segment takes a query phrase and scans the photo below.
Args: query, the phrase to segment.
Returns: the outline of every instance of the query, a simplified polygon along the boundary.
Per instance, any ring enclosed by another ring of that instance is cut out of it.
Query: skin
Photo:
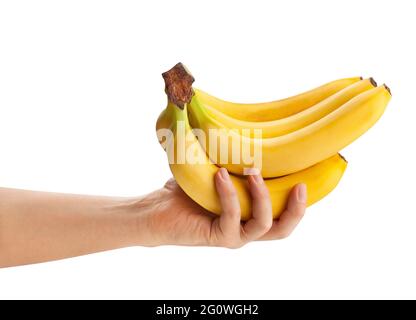
[[[173,180],[168,181],[164,187],[149,194],[138,198],[120,198],[62,194],[0,188],[0,268],[48,261],[83,255],[96,252],[132,246],[184,245],[189,246],[217,246],[231,248],[239,248],[251,241],[284,239],[291,233],[304,215],[306,204],[306,186],[301,184],[294,187],[288,199],[287,207],[278,220],[273,220],[269,195],[261,175],[248,176],[249,186],[253,202],[252,218],[244,223],[240,222],[240,208],[236,193],[226,169],[220,168],[216,175],[216,186],[223,210],[222,215],[218,217],[205,210],[187,196]]]

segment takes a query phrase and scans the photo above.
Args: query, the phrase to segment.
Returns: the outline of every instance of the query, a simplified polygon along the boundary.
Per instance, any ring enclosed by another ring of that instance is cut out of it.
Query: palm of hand
[[[161,206],[164,206],[154,218],[157,222],[158,226],[154,226],[160,230],[157,234],[165,234],[169,239],[168,241],[176,244],[191,245],[210,245],[210,232],[213,222],[218,217],[204,209],[186,195],[173,178],[167,182],[163,188],[157,191],[160,197],[164,200]]]

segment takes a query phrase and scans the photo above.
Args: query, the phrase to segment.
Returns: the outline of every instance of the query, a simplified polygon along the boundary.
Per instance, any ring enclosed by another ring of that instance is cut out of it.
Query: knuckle
[[[271,220],[266,220],[262,225],[264,231],[266,231],[270,230],[273,224],[273,221]]]
[[[239,222],[238,221],[241,219],[241,215],[240,211],[236,210],[230,210],[226,212],[226,214],[228,217],[229,221],[234,224]]]
[[[238,249],[242,247],[243,247],[244,244],[241,242],[237,243],[234,243],[229,246],[226,247],[229,249],[235,249],[233,250]]]
[[[218,191],[219,191],[219,195],[223,198],[228,198],[226,199],[237,197],[237,193],[234,187],[230,186],[224,186],[220,187]]]
[[[253,195],[260,200],[264,200],[269,199],[269,193],[268,189],[264,186],[263,187],[255,189],[253,192]]]
[[[300,208],[297,210],[296,211],[294,215],[299,218],[302,218],[305,214],[305,210],[304,208]]]
[[[230,249],[237,249],[243,246],[243,243],[241,241],[234,239],[225,239],[221,242],[221,246]]]
[[[270,229],[272,226],[272,221],[266,220],[259,220],[257,223],[257,228],[259,231],[259,233],[263,233],[263,234],[270,230]]]
[[[226,188],[224,192],[224,195],[228,198],[235,198],[237,197],[237,193],[235,189],[230,187],[231,188]]]
[[[240,217],[241,215],[241,209],[238,207],[233,207],[233,208],[228,210],[227,214],[230,216],[234,218]]]
[[[265,232],[269,230],[272,226],[273,225],[273,221],[271,217],[270,219],[264,219],[258,220],[257,224],[259,229]]]
[[[278,235],[279,240],[280,239],[284,239],[289,237],[291,235],[292,231],[293,230],[285,230],[281,231]]]
[[[241,216],[241,210],[239,206],[231,205],[225,205],[223,207],[221,215],[223,215],[227,217],[232,219],[233,221],[238,219],[239,220]]]

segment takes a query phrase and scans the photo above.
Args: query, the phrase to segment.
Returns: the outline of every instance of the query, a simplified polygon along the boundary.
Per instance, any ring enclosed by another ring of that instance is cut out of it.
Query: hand
[[[251,241],[258,240],[269,240],[282,239],[290,235],[303,216],[306,208],[306,187],[303,183],[295,186],[290,194],[286,209],[277,220],[273,220],[269,193],[261,176],[248,176],[248,181],[253,203],[252,218],[243,224],[240,220],[240,208],[236,192],[226,169],[220,168],[217,173],[215,179],[217,189],[223,210],[221,217],[214,215],[201,207],[187,196],[173,179],[168,181],[163,188],[147,196],[143,200],[154,210],[150,210],[139,219],[139,225],[146,224],[149,228],[148,238],[153,239],[147,244],[152,246],[166,244],[220,246],[231,248],[238,248]]]
[[[251,241],[281,239],[289,235],[301,219],[305,211],[306,195],[305,185],[297,185],[291,192],[286,209],[277,220],[273,221],[271,205],[268,191],[261,176],[248,176],[248,182],[253,202],[252,218],[244,224],[240,222],[240,208],[236,192],[225,169],[219,169],[215,179],[217,189],[223,210],[219,217],[205,210],[187,196],[172,179],[161,189],[141,198],[123,198],[52,193],[0,188],[0,268],[10,266],[54,260],[107,250],[137,245],[153,246],[174,244],[179,245],[223,246],[230,248],[238,248]]]

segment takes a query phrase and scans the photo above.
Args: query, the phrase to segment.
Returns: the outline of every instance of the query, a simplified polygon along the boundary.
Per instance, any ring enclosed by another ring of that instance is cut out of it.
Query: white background
[[[380,83],[386,82],[392,89],[393,99],[381,120],[364,136],[342,152],[349,161],[349,168],[337,189],[324,200],[309,209],[304,220],[291,237],[284,241],[253,243],[239,250],[177,247],[131,248],[49,263],[0,270],[0,298],[386,298],[416,298],[416,211],[414,206],[416,107],[414,103],[416,69],[414,39],[415,22],[412,1],[231,1],[0,1],[0,186],[62,192],[110,195],[140,195],[161,187],[170,174],[165,156],[157,142],[154,130],[155,120],[166,104],[161,74],[179,61],[184,62],[196,77],[196,86],[225,99],[248,102],[265,101],[289,96],[337,78],[353,76],[373,76]]]

